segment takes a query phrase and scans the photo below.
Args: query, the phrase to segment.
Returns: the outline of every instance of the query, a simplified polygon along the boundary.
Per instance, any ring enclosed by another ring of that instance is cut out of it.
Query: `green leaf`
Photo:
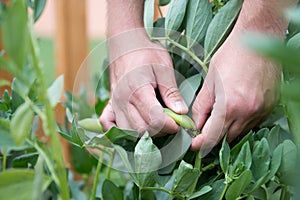
[[[206,60],[214,54],[214,53],[222,43],[231,30],[238,15],[240,10],[243,3],[243,0],[232,0],[228,2],[218,11],[218,12],[214,17],[209,25],[208,29],[206,33],[205,42],[204,41],[205,58]]]
[[[213,188],[209,186],[205,186],[203,187],[198,191],[194,193],[190,196],[189,195],[188,200],[190,200],[201,196],[211,191],[212,189]]]
[[[170,0],[159,0],[159,6],[164,6],[170,3]]]
[[[19,69],[22,69],[25,63],[27,53],[29,37],[27,23],[28,14],[26,5],[24,0],[19,0],[17,1],[11,1],[9,5],[3,13],[2,28],[2,33],[4,49],[16,64]]]
[[[103,199],[112,200],[119,200],[123,199],[123,191],[118,187],[111,181],[107,179],[105,180],[104,181],[102,187],[102,193]]]
[[[34,0],[34,21],[36,22],[38,20],[42,13],[44,9],[46,4],[46,0]]]
[[[30,133],[32,123],[33,119],[33,113],[31,109],[29,104],[25,102],[17,109],[11,121],[10,128],[13,138],[16,144],[17,145],[21,145],[23,144]]]
[[[290,140],[285,140],[283,143],[282,157],[281,164],[278,170],[278,171],[280,174],[280,180],[285,183],[288,184],[292,184],[295,180],[297,176],[296,171],[297,167],[296,162],[298,157],[297,156],[297,148],[295,144]]]
[[[25,168],[29,167],[33,168],[33,165],[34,167],[36,163],[38,158],[38,153],[28,153],[30,154],[25,154],[15,157],[12,161],[12,167],[17,168]]]
[[[32,199],[33,195],[33,191],[35,190],[34,183],[35,172],[32,170],[22,169],[14,170],[16,169],[12,169],[4,172],[0,173],[0,199]],[[43,188],[44,191],[50,183],[51,181],[50,177],[46,176],[44,176],[43,183],[42,182]]]
[[[139,136],[139,133],[137,131],[131,130],[120,129],[116,127],[113,127],[105,133],[105,136],[112,142],[114,142],[120,139],[126,139],[131,141],[136,142]]]
[[[268,179],[272,179],[275,175],[279,168],[281,163],[283,151],[283,144],[279,144],[275,149],[272,154],[272,157],[270,167],[270,173]]]
[[[155,4],[154,0],[145,0],[144,3],[144,26],[149,36],[151,36],[153,31],[154,15],[154,4]]]
[[[226,199],[236,199],[243,193],[246,188],[251,182],[252,178],[252,174],[250,170],[245,170],[229,187],[225,195]]]
[[[199,73],[186,79],[180,84],[179,91],[188,107],[190,106],[194,99],[196,95],[196,93],[203,79],[201,74]]]
[[[44,188],[43,190],[44,168],[44,161],[42,156],[39,156],[36,163],[35,168],[35,175],[33,184],[34,184],[33,198],[31,199],[35,200],[39,200],[43,198],[43,194]]]
[[[220,198],[225,187],[225,182],[224,184],[225,180],[223,179],[221,179],[216,181],[211,184],[212,190],[209,192],[199,197],[198,200],[209,200],[220,199]]]
[[[253,133],[251,130],[250,132],[239,141],[239,143],[234,146],[231,150],[231,156],[235,159],[240,151],[243,145],[252,137]]]
[[[56,105],[59,101],[61,97],[63,91],[63,87],[64,81],[63,75],[62,75],[58,77],[48,89],[47,91],[48,95],[48,97],[50,101],[52,107],[55,107]]]
[[[295,35],[288,41],[287,46],[295,49],[300,49],[300,33],[299,33]]]
[[[244,167],[244,169],[250,169],[252,161],[250,146],[249,142],[247,142],[242,146],[241,150],[233,164],[233,169],[234,169],[239,165],[237,164],[242,163]]]
[[[265,137],[262,140],[256,143],[255,144],[253,149],[252,158],[252,164],[251,169],[253,173],[255,180],[257,180],[261,177],[265,175],[269,169],[270,161],[270,156],[269,145]]]
[[[71,153],[72,165],[76,172],[82,174],[89,174],[92,170],[94,166],[97,161],[93,156],[84,149],[77,147],[79,146],[72,145],[71,148]]]
[[[172,0],[169,6],[167,14],[165,18],[165,22],[166,34],[169,37],[172,32],[173,31],[177,31],[181,25],[183,21],[187,5],[187,0],[182,0],[178,1],[176,0]]]
[[[224,174],[227,174],[229,162],[230,160],[230,148],[227,142],[226,141],[226,136],[225,136],[222,143],[222,147],[221,147],[219,155],[220,165]]]
[[[255,182],[249,191],[247,191],[247,194],[251,194],[252,193],[267,181],[268,176],[270,175],[270,171],[269,170],[266,174]]]
[[[135,173],[136,173],[138,186],[141,187],[145,186],[149,184],[153,178],[153,172],[159,169],[159,165],[160,166],[162,162],[162,158],[161,154],[159,150],[153,143],[151,138],[147,132],[146,132],[139,141],[136,146],[134,151],[134,155]]]
[[[187,163],[183,160],[182,160],[177,171],[175,173],[175,178],[172,190],[175,193],[185,193],[187,192],[189,187],[196,181],[200,175],[200,173],[199,169],[193,168],[193,166],[192,165]]]
[[[189,0],[187,9],[186,13],[187,13],[186,38],[187,36],[187,47],[190,48],[195,44],[193,43],[197,43],[201,42],[205,35],[208,27],[212,19],[212,11],[210,2],[206,0]]]

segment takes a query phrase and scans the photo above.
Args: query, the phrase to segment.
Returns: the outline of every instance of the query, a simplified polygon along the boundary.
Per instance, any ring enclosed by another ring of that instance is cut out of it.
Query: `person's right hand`
[[[163,108],[156,96],[155,90],[158,90],[166,106],[178,114],[183,114],[187,113],[188,109],[183,99],[178,90],[176,83],[172,62],[169,53],[159,44],[153,43],[145,36],[143,43],[143,48],[131,51],[113,60],[110,65],[111,99],[100,117],[100,121],[106,131],[114,126],[126,129],[133,129],[143,133],[147,131],[152,135],[161,135],[178,132],[179,126],[168,116],[163,112]]]

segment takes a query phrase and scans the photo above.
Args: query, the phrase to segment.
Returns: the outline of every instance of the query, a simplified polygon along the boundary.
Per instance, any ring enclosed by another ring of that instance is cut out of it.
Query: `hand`
[[[121,128],[138,130],[141,133],[149,131],[151,135],[159,134],[176,133],[180,127],[168,116],[163,111],[163,107],[157,99],[155,92],[157,88],[166,106],[175,112],[181,114],[185,114],[188,110],[178,90],[176,83],[171,59],[167,51],[158,44],[153,43],[145,36],[142,41],[137,41],[143,44],[143,48],[137,50],[129,51],[120,57],[114,56],[116,59],[110,65],[111,87],[111,100],[104,110],[100,118],[100,122],[106,130],[113,126],[117,126]]]
[[[278,86],[280,82],[280,76],[281,72],[279,68],[273,63],[252,52],[242,45],[240,40],[241,32],[234,30],[213,57],[211,61],[210,67],[203,86],[195,100],[193,107],[193,118],[196,124],[197,129],[202,129],[202,134],[193,139],[191,149],[204,151],[201,155],[205,154],[222,139],[226,132],[228,131],[227,140],[231,141],[240,134],[245,133],[265,119],[279,97]]]

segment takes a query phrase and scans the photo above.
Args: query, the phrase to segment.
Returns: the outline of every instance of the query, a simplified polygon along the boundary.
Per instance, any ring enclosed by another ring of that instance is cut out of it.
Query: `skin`
[[[296,4],[295,0],[273,0],[269,1],[257,0],[245,0],[236,24],[228,38],[212,58],[204,85],[197,96],[193,106],[193,119],[198,130],[202,130],[202,134],[193,139],[191,150],[201,150],[204,156],[228,132],[228,141],[249,130],[266,118],[272,108],[279,98],[278,87],[280,80],[281,70],[273,63],[250,51],[242,45],[241,39],[243,34],[248,31],[256,31],[280,37],[284,36],[287,24],[282,14],[281,9]],[[178,90],[176,83],[171,59],[168,53],[158,44],[151,42],[143,28],[142,18],[143,14],[143,0],[109,0],[108,5],[108,21],[107,34],[110,39],[109,44],[110,57],[111,95],[111,100],[104,110],[99,120],[106,130],[116,125],[122,128],[137,130],[141,132],[148,130],[151,135],[161,135],[175,133],[179,128],[175,121],[165,114],[161,105],[156,98],[155,90],[159,91],[166,106],[178,114],[186,114],[188,110]],[[133,41],[137,45],[133,48],[128,48]],[[133,32],[125,32],[133,29],[138,30]]]

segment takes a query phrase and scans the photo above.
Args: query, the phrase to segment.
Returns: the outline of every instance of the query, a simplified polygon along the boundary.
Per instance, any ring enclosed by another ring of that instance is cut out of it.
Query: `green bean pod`
[[[104,130],[98,119],[92,118],[88,118],[78,121],[78,124],[84,129],[88,131],[99,133],[103,133],[104,131]]]
[[[189,116],[185,115],[178,114],[167,108],[164,108],[164,112],[169,116],[178,124],[183,127],[183,128],[188,129],[196,130],[196,127],[193,121]]]

